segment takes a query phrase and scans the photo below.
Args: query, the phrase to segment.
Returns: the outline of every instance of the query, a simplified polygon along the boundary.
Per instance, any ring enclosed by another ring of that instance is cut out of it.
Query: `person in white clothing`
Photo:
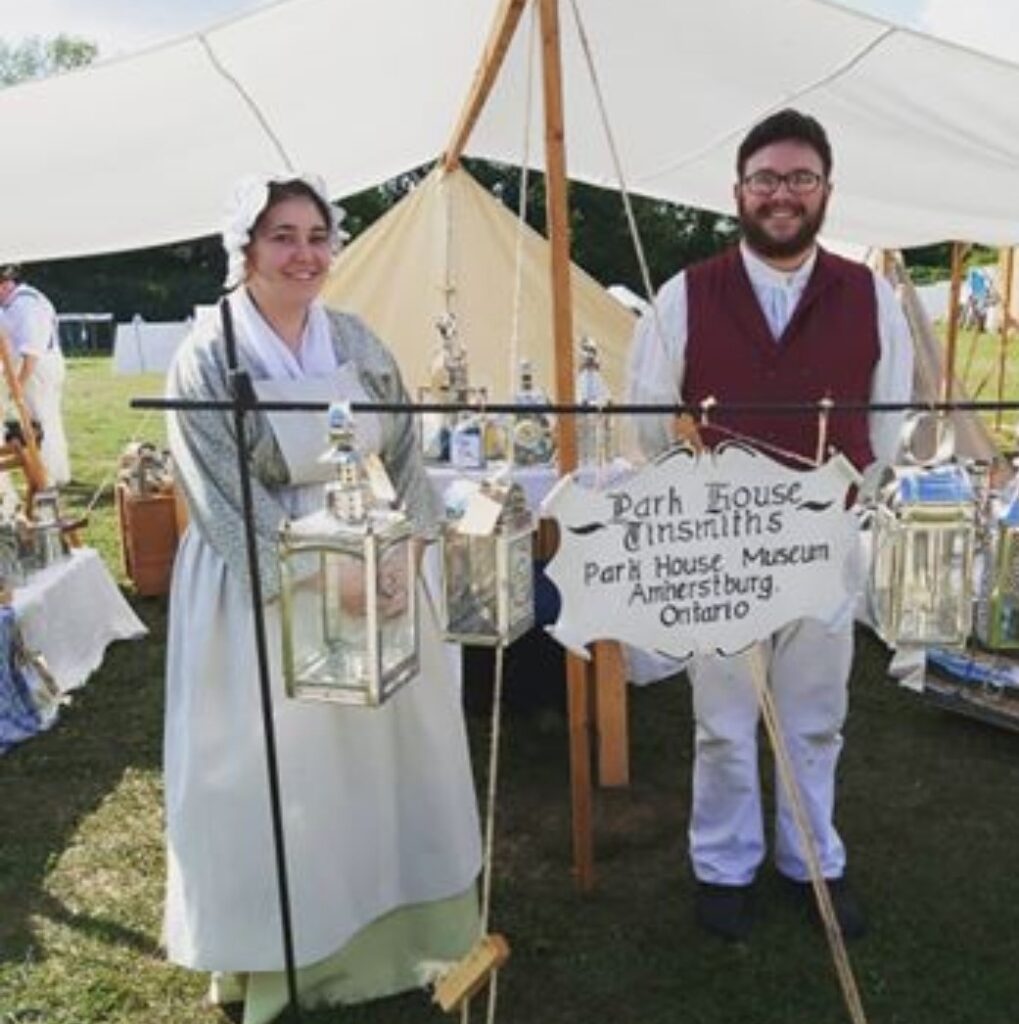
[[[738,245],[669,279],[657,296],[657,316],[646,314],[636,329],[629,365],[630,401],[699,405],[711,396],[720,403],[817,402],[826,397],[849,404],[909,401],[912,385],[912,345],[907,324],[890,286],[865,267],[834,256],[816,243],[832,188],[832,152],[822,126],[811,117],[786,109],[755,125],[738,149],[734,195],[743,237]],[[702,928],[731,940],[747,939],[753,923],[753,883],[766,852],[757,753],[759,711],[747,656],[697,658],[690,668],[696,726],[690,853],[696,882],[695,915]],[[796,620],[762,643],[771,688],[822,866],[844,934],[854,938],[865,931],[865,918],[846,882],[846,851],[834,823],[836,777],[853,649],[851,608],[834,621]],[[712,415],[699,440],[710,445],[734,433],[797,456],[814,459],[818,441],[817,415],[794,416],[752,412]],[[829,440],[860,468],[893,458],[902,418],[874,412],[831,416]],[[789,890],[812,908],[807,862],[785,792],[776,778],[775,863]],[[648,456],[673,442],[679,426],[667,417],[640,416],[635,428]]]
[[[51,486],[63,486],[69,482],[71,476],[67,441],[62,418],[62,401],[66,370],[59,340],[57,315],[48,298],[40,291],[21,281],[20,268],[14,265],[0,266],[0,331],[9,339],[17,377],[31,417],[39,423],[42,433],[40,455]]]
[[[327,445],[325,415],[261,412],[249,416],[245,457],[251,466],[256,537],[268,644],[295,957],[302,1004],[354,1003],[421,986],[434,965],[459,959],[477,939],[479,920],[475,884],[481,857],[477,808],[461,709],[459,667],[444,644],[428,600],[420,600],[420,673],[379,709],[304,703],[285,697],[281,673],[280,586],[276,539],[281,521],[321,508],[330,468],[318,458]],[[245,1001],[245,1024],[265,1024],[287,1003],[282,940],[235,435],[230,412],[183,410],[168,415],[170,444],[191,517],[174,566],[167,654],[164,758],[168,868],[165,934],[169,959],[213,974],[212,1002]],[[326,309],[318,299],[340,237],[335,213],[319,178],[289,176],[247,177],[233,191],[223,236],[229,259],[228,294],[240,367],[250,374],[257,395],[284,400],[408,402],[394,358],[357,317]],[[361,449],[378,452],[419,536],[434,536],[440,514],[422,465],[413,420],[405,414],[357,415]],[[230,383],[221,318],[215,309],[200,319],[176,356],[168,378],[169,396],[197,400],[228,400]]]

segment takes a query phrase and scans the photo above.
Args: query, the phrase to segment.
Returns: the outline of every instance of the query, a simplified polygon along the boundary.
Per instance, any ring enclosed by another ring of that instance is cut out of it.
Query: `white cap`
[[[345,216],[345,211],[331,204],[325,182],[319,175],[308,173],[285,172],[280,173],[245,175],[234,184],[227,201],[222,228],[222,243],[227,255],[228,263],[225,284],[227,288],[236,287],[244,278],[246,262],[245,250],[251,241],[251,229],[269,201],[270,185],[300,181],[313,191],[322,201],[329,212],[329,230],[333,240],[334,254],[339,252],[343,241],[350,235],[339,228]]]

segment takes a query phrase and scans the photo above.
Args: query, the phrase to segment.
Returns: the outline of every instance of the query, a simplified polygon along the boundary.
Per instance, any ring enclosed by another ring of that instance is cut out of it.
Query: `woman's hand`
[[[401,544],[387,550],[383,556],[379,567],[377,588],[379,612],[383,618],[394,618],[407,610],[409,590],[408,577],[408,561],[405,547]],[[349,615],[366,616],[366,602],[363,563],[344,560],[337,569],[339,576],[339,590],[341,606]]]

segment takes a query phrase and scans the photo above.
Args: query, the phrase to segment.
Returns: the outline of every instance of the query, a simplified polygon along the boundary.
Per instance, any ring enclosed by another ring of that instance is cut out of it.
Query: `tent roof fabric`
[[[295,167],[324,173],[335,196],[347,195],[431,160],[444,148],[477,67],[498,0],[283,0],[198,35],[68,74],[0,90],[0,121],[11,144],[4,152],[5,181],[20,200],[5,205],[0,259],[31,260],[137,248],[215,232],[227,186],[239,173]],[[582,16],[632,191],[726,212],[730,211],[734,148],[747,127],[777,108],[792,104],[819,117],[834,141],[836,186],[827,233],[850,242],[897,247],[955,238],[992,244],[1019,243],[1019,66],[894,27],[822,0],[713,0],[708,4],[687,0],[582,0]],[[572,177],[614,187],[617,183],[572,15],[565,4],[562,13],[568,166]],[[529,14],[524,16],[493,92],[467,148],[471,155],[518,163],[523,154]],[[540,113],[535,112],[530,153],[539,154]]]
[[[342,252],[322,295],[327,304],[359,314],[395,353],[411,394],[428,381],[431,362],[440,342],[434,322],[448,310],[456,315],[460,339],[467,350],[471,384],[486,387],[491,400],[508,400],[515,389],[515,369],[510,366],[519,221],[462,168],[448,173],[439,168]],[[524,225],[521,250],[521,298],[518,357],[531,359],[537,381],[551,394],[553,379],[553,342],[548,241]],[[636,317],[574,264],[571,274],[575,337],[587,335],[598,342],[603,373],[614,397],[623,396],[626,356]]]

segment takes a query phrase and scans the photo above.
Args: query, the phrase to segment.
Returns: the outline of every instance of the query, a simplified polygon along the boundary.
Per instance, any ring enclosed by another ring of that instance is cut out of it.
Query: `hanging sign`
[[[615,639],[682,659],[694,653],[734,653],[800,617],[833,618],[856,588],[858,533],[855,517],[845,509],[846,491],[861,478],[842,454],[813,471],[794,470],[744,445],[732,443],[698,455],[686,448],[674,448],[626,480],[596,492],[565,476],[543,502],[543,514],[559,520],[560,546],[546,573],[560,591],[563,610],[550,632],[563,645],[586,657],[585,645],[596,639]]]

